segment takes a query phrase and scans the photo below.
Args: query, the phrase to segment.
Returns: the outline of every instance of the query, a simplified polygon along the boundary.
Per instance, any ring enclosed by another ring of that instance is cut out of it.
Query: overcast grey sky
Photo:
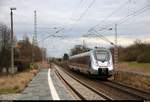
[[[0,22],[4,23],[10,26],[10,7],[16,7],[17,9],[14,13],[14,31],[16,36],[19,41],[25,35],[29,36],[31,40],[33,35],[34,29],[34,10],[38,11],[37,12],[38,41],[39,41],[46,37],[50,34],[54,34],[57,30],[43,29],[40,28],[54,28],[52,27],[64,28],[64,30],[59,32],[58,35],[64,35],[68,38],[50,38],[46,40],[39,43],[41,47],[42,46],[46,47],[48,56],[53,56],[58,57],[63,55],[63,53],[68,52],[70,48],[77,44],[82,44],[83,38],[85,41],[86,45],[91,47],[96,46],[101,46],[105,47],[105,46],[109,47],[110,45],[106,42],[98,38],[84,38],[81,36],[84,34],[92,27],[98,24],[100,24],[94,28],[98,30],[105,26],[110,25],[109,27],[114,28],[114,23],[125,17],[146,6],[146,11],[134,17],[131,16],[131,18],[122,24],[118,25],[117,29],[118,33],[118,45],[126,46],[133,43],[136,39],[140,39],[140,40],[149,42],[150,40],[150,0],[0,0]],[[104,30],[98,32],[105,36],[114,43],[114,30],[110,31]],[[88,10],[87,8],[92,2],[93,4]],[[113,11],[114,13],[109,17],[108,17]],[[77,20],[81,17],[81,18],[78,22]],[[85,14],[82,16],[80,15]],[[106,20],[103,22],[101,21]]]

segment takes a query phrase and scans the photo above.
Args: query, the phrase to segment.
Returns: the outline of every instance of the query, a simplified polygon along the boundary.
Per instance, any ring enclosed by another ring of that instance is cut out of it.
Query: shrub
[[[141,63],[145,62],[146,63],[150,63],[150,56],[148,52],[147,52],[145,53],[144,53],[138,56],[137,58],[137,62]]]
[[[31,63],[29,68],[32,69],[38,69],[38,65],[36,64]]]
[[[29,68],[30,64],[26,62],[20,61],[16,61],[15,64],[17,67],[19,72],[23,71]]]
[[[140,62],[145,63],[150,63],[150,43],[144,43],[139,40],[137,40],[134,42],[135,43],[124,48],[122,47],[118,47],[119,55],[118,53],[119,57],[118,55],[119,61],[136,61],[140,63]]]
[[[34,69],[38,69],[38,65],[36,64],[34,64]]]
[[[19,89],[19,85],[18,87],[17,85],[13,87],[14,90],[18,90]]]

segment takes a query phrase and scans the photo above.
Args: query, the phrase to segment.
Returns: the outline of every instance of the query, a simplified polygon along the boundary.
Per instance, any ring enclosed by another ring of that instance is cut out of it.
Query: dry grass
[[[150,91],[150,76],[146,76],[149,75],[150,71],[150,68],[148,63],[144,63],[128,62],[120,62],[118,65],[118,71],[116,75],[116,81],[123,83],[127,85],[130,85],[137,88],[148,90]],[[135,72],[137,73],[139,74],[135,74]]]
[[[43,67],[40,67],[45,69],[46,67],[46,69],[50,67],[48,63],[46,62],[37,62],[36,64]]]
[[[150,92],[150,76],[145,76],[138,74],[127,72],[121,71],[117,71],[116,75],[115,76],[115,81],[122,83],[125,83],[123,84],[131,86],[137,88],[138,88],[142,90],[146,90]]]
[[[145,65],[141,66],[141,64],[139,65],[140,64],[135,64],[131,62],[132,63],[125,62],[121,62],[119,63],[118,64],[118,70],[125,71],[137,72],[142,73],[149,74],[150,72],[150,67],[145,66],[147,67],[143,66]]]
[[[30,80],[31,81],[33,77],[34,76],[35,76],[38,71],[35,69],[31,70],[30,70],[23,72],[13,75],[1,75],[0,78],[0,93],[16,93],[21,91],[26,87]]]

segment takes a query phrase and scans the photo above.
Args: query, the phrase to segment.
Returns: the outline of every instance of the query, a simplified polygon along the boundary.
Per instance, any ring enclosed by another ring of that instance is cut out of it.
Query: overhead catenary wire
[[[143,7],[144,8],[139,9],[127,16],[118,21],[116,24],[118,24],[118,25],[123,23],[133,17],[137,16],[150,9],[150,4]]]
[[[50,37],[65,37],[60,35],[54,35],[56,34],[65,29],[63,28],[62,28],[58,30],[53,34],[50,34],[43,39],[38,42],[40,42],[45,40],[49,38]]]
[[[106,41],[112,44],[112,42],[104,36],[96,31],[97,30],[94,30],[100,38],[101,35],[101,39],[102,38]]]
[[[66,29],[63,28],[59,30],[54,33],[53,35],[49,34],[48,36],[41,40],[42,41],[48,39],[50,37],[61,37],[63,36],[55,35],[54,34],[61,32],[59,31],[64,31]],[[57,27],[51,28],[42,28],[42,27],[39,29],[57,29]],[[79,0],[81,1],[78,3],[79,7],[84,0]],[[75,12],[73,12],[70,18],[71,19],[74,13]],[[39,40],[39,42],[40,42],[40,41]]]
[[[113,45],[115,44],[102,35],[98,33],[97,34],[93,33],[87,35],[92,35],[93,36],[94,35],[105,41],[111,43],[109,44]]]
[[[117,24],[117,25],[122,24],[126,21],[130,19],[131,17],[132,19],[132,15],[134,17],[144,12],[149,9],[150,5],[146,5],[146,6],[133,12],[130,14],[129,14],[125,17],[114,23],[112,23],[106,26],[105,28],[112,25]],[[89,30],[93,29],[97,26],[100,24],[98,24],[94,26],[89,29]],[[126,1],[125,5],[127,3]],[[120,5],[120,7],[121,7],[121,6]],[[112,14],[113,14],[113,13],[112,12]],[[111,14],[110,13],[110,15],[111,15]],[[107,18],[106,19],[107,21]]]
[[[77,12],[83,5],[84,1],[86,2],[87,0],[80,0],[78,4],[77,5],[78,8],[75,10],[75,8],[72,12],[71,16],[69,20],[72,21],[74,19],[72,18],[74,15],[76,10]],[[69,27],[68,31],[71,31],[72,29],[72,27],[70,27],[74,25],[74,22],[73,24],[69,23],[67,24]],[[65,30],[67,30],[66,28]]]
[[[148,5],[147,5],[133,12],[125,17],[121,19],[117,22],[110,24],[104,27],[105,28],[106,28],[115,24],[119,25],[122,24],[128,20],[134,17],[139,15],[148,10],[149,10],[150,6],[150,4]],[[89,29],[87,33],[91,30],[94,30],[94,28],[90,28],[92,29]]]
[[[126,2],[121,5],[111,13],[104,19],[100,22],[94,26],[89,29],[92,29],[96,27],[100,24],[106,21],[107,20],[113,15],[119,11],[124,7],[130,3],[130,0],[127,0]]]
[[[77,20],[77,21],[81,20],[82,17],[88,12],[89,8],[91,8],[95,1],[96,0],[93,0],[86,9],[79,17]]]
[[[116,22],[110,24],[105,27],[107,27],[115,24],[119,25],[124,23],[126,21],[132,18],[133,17],[137,16],[141,14],[150,9],[150,4],[147,5],[135,11],[121,19]]]
[[[109,43],[114,45],[115,44],[105,37],[107,38],[95,30],[93,30],[95,33],[91,33],[87,35],[91,35],[93,34],[99,37],[99,38],[101,38],[102,40],[104,40],[110,43]],[[86,36],[85,34],[84,36]],[[97,33],[95,34],[95,33]]]
[[[79,9],[81,5],[84,0],[80,0],[78,4],[77,2],[77,8],[78,6],[77,11]],[[73,18],[75,11],[75,7],[71,15],[70,20]]]
[[[114,23],[115,24],[119,25],[124,23],[125,21],[129,20],[129,19],[139,15],[148,10],[149,10],[150,6],[150,4],[148,5],[147,5],[133,12],[129,15],[128,15],[125,17],[119,20],[118,22]],[[96,30],[92,29],[91,30],[91,31],[95,31],[98,35],[97,36],[106,41],[109,42],[114,45],[114,43],[113,43],[105,37],[97,32]],[[110,26],[110,25],[109,24],[109,26]],[[89,29],[89,31],[90,31],[90,30]]]
[[[69,30],[70,32],[72,30],[76,23],[80,21],[88,11],[89,9],[90,8],[91,8],[95,1],[96,0],[92,0],[92,1],[84,11],[79,17],[72,25]]]
[[[126,6],[129,2],[130,4],[130,0],[128,0],[120,6],[118,6],[120,7],[116,9],[111,13],[107,16],[107,17],[97,24],[89,29],[86,33],[86,34],[90,31],[92,30],[99,25],[99,23],[103,23],[104,22],[108,19],[119,10],[123,8],[122,7]],[[105,29],[109,27],[110,26],[112,25],[109,25],[102,28]]]

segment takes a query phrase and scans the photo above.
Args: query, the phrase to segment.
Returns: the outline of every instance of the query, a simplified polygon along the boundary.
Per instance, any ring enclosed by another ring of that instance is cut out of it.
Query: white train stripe
[[[60,99],[55,88],[51,78],[50,75],[50,68],[48,71],[48,82],[50,89],[50,90],[53,100],[60,100]]]

